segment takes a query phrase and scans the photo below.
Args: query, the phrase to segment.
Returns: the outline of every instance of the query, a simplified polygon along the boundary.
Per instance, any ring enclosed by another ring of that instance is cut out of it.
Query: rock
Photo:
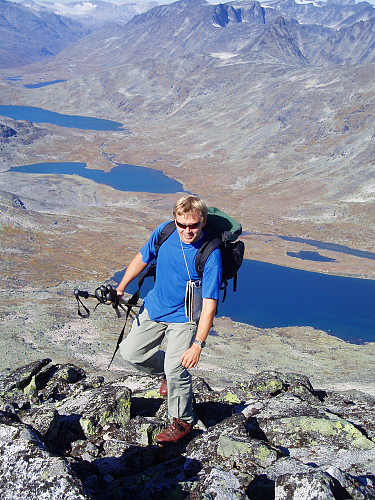
[[[217,468],[213,468],[208,472],[206,473],[202,485],[199,489],[204,495],[204,498],[222,500],[244,500],[248,498],[243,489],[239,481],[232,473]]]
[[[332,479],[329,475],[319,471],[313,471],[308,473],[288,474],[280,476],[276,479],[275,490],[275,499],[280,500],[304,499],[329,500],[336,500],[335,492],[336,488]]]
[[[36,361],[12,371],[11,373],[3,378],[0,378],[0,394],[3,395],[9,391],[11,391],[16,388],[19,389],[24,389],[28,385],[29,385],[33,377],[42,370],[42,368],[51,362],[51,359],[47,358],[45,359]]]
[[[321,408],[301,401],[294,396],[286,395],[281,395],[274,398],[265,408],[260,411],[256,417],[257,424],[268,440],[274,445],[288,448],[305,447],[312,444],[329,445],[339,448],[371,449],[375,447],[375,443],[368,439],[365,434],[348,421]],[[254,432],[254,418],[251,424],[250,433]],[[255,432],[259,432],[257,426]]]
[[[59,412],[66,412],[80,415],[79,423],[85,436],[88,437],[96,433],[99,426],[102,428],[108,423],[124,424],[128,422],[130,418],[130,390],[126,389],[118,391],[114,388],[112,384],[108,383],[103,385],[100,389],[94,389],[86,391],[82,393],[71,401],[67,399],[58,405]]]
[[[90,498],[85,492],[80,480],[75,475],[67,463],[63,458],[55,456],[48,451],[33,429],[7,416],[0,412],[0,496],[5,500],[24,498],[31,500],[46,498],[50,500],[59,500],[63,498],[69,500],[82,500]]]
[[[23,423],[32,426],[33,429],[36,430],[43,441],[49,448],[53,449],[60,429],[60,418],[56,409],[51,405],[46,405],[42,407],[34,407],[25,412],[25,410],[18,413],[18,416]]]
[[[173,446],[157,446],[154,436],[168,425],[167,408],[158,391],[160,380],[145,376],[126,375],[108,383],[99,377],[89,376],[77,366],[55,364],[46,359],[16,370],[0,380],[3,391],[1,398],[4,411],[0,412],[0,497],[8,499],[19,498],[20,494],[29,498],[43,498],[43,488],[52,488],[48,498],[58,498],[57,491],[65,498],[104,500],[123,498],[163,500],[167,498],[208,499],[308,499],[375,498],[375,443],[373,439],[373,399],[358,392],[342,393],[315,391],[306,376],[291,373],[261,372],[253,376],[245,383],[237,383],[216,392],[201,378],[193,378],[195,422],[192,434]]]
[[[246,472],[250,463],[255,464],[259,466],[266,467],[270,465],[277,460],[279,453],[266,442],[258,440],[246,440],[235,438],[222,434],[219,438],[217,450],[218,455],[229,460],[233,467]]]

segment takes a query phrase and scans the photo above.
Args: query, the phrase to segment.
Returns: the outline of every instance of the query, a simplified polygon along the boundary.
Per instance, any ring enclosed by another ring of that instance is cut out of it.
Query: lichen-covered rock
[[[65,460],[51,454],[46,448],[35,432],[30,428],[19,422],[15,418],[0,412],[0,497],[5,500],[17,500],[24,497],[30,500],[59,500],[63,498],[67,500],[81,500],[88,499],[80,481],[74,474]]]
[[[178,498],[197,500],[246,498],[266,500],[271,499],[354,498],[375,498],[375,443],[372,439],[374,400],[358,392],[342,395],[314,391],[306,376],[291,373],[262,372],[250,377],[248,381],[215,392],[200,378],[193,378],[195,424],[192,433],[173,446],[157,446],[154,436],[169,424],[166,401],[159,394],[160,379],[146,376],[127,375],[106,384],[102,377],[88,376],[80,367],[56,364],[43,360],[7,374],[0,382],[3,391],[0,400],[4,409],[0,421],[8,430],[0,434],[4,439],[0,444],[8,459],[0,458],[0,487],[8,494],[4,498],[18,498],[22,487],[24,496],[31,499],[37,490],[38,498],[45,498],[39,484],[49,485],[48,473],[53,476],[53,483],[63,498],[106,500],[122,498],[162,500]],[[42,472],[38,475],[38,487],[21,475],[14,496],[6,486],[8,479],[16,482],[24,459],[33,478],[36,463]],[[22,455],[18,462],[9,460],[8,450]]]
[[[97,389],[93,389],[81,392],[71,399],[65,399],[57,405],[59,413],[75,414],[80,416],[79,422],[85,436],[89,437],[96,433],[98,426],[103,427],[108,423],[115,423],[121,425],[127,423],[130,419],[130,400],[131,394],[130,390],[124,387],[120,388],[115,387],[112,383],[106,383]]]
[[[375,442],[375,397],[368,394],[365,394],[357,390],[347,390],[349,391],[335,392],[329,391],[324,401],[324,405],[325,409],[348,420],[358,427],[365,429],[367,437]]]
[[[244,500],[248,498],[239,481],[231,472],[223,470],[214,466],[211,470],[206,471],[202,484],[197,487],[193,492],[194,498],[203,498],[209,500]],[[198,492],[203,496],[196,496]]]
[[[6,376],[0,379],[0,394],[3,395],[7,392],[15,388],[24,389],[31,381],[32,377],[41,371],[43,367],[50,363],[52,359],[47,358],[30,363],[25,366],[17,368]]]
[[[46,445],[53,449],[55,443],[60,429],[60,419],[57,410],[51,405],[46,405],[41,407],[34,407],[27,411],[22,411],[18,413],[18,418],[25,424],[30,425],[33,429],[37,431]]]
[[[273,397],[279,394],[287,392],[296,396],[303,400],[318,404],[320,403],[319,399],[307,377],[299,374],[291,373],[283,374],[276,371],[262,371],[249,378],[247,382],[239,382],[235,383],[229,388],[224,389],[221,394],[221,400],[232,403],[248,402],[260,396],[263,398],[267,397]]]
[[[375,443],[367,439],[365,435],[349,422],[338,417],[324,418],[319,418],[311,416],[300,416],[298,417],[293,417],[277,419],[262,423],[261,427],[268,439],[277,446],[290,447],[305,447],[309,445],[319,445],[328,444],[340,448],[371,449],[375,447]]]
[[[334,500],[337,498],[335,492],[337,489],[332,478],[323,472],[322,471],[312,471],[308,473],[286,474],[276,478],[275,491],[275,500],[297,500],[301,499],[328,500]]]
[[[286,394],[282,394],[272,399],[269,404],[262,408],[256,416],[249,419],[249,433],[258,438],[260,431],[272,443],[277,446],[290,447],[301,447],[326,444],[340,448],[372,449],[375,444],[350,422],[324,410],[324,408],[301,401],[297,397]]]
[[[275,462],[280,454],[276,449],[271,447],[268,443],[260,440],[250,439],[243,439],[235,438],[229,435],[221,434],[218,441],[217,454],[231,462],[232,467],[246,472],[250,463],[264,467],[268,466]]]

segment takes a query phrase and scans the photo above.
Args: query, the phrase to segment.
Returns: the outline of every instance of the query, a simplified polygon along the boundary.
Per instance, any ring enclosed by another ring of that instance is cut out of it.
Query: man
[[[145,297],[144,304],[127,337],[120,345],[121,356],[138,369],[150,374],[164,377],[161,388],[161,394],[167,395],[168,413],[173,420],[172,424],[155,438],[158,443],[176,442],[185,436],[193,429],[193,401],[192,378],[188,370],[197,366],[201,352],[212,325],[218,301],[222,273],[221,254],[218,248],[211,253],[205,264],[202,280],[202,310],[198,324],[190,321],[185,314],[185,302],[186,282],[199,279],[195,266],[195,257],[204,237],[204,228],[207,217],[207,207],[198,197],[189,195],[179,198],[174,207],[173,212],[176,229],[160,247],[157,256],[156,276],[154,287]],[[117,294],[121,297],[128,284],[139,275],[156,256],[155,245],[162,230],[169,222],[159,225],[153,232],[149,240],[141,249],[129,265],[117,289]],[[159,348],[164,338],[168,341],[165,352]]]

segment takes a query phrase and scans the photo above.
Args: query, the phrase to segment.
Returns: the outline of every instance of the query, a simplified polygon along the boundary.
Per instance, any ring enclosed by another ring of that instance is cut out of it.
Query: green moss
[[[93,422],[89,419],[80,418],[80,424],[85,436],[90,436],[94,434],[96,428]]]
[[[38,392],[37,387],[35,376],[33,376],[29,384],[23,389],[24,394],[27,395],[32,396],[37,396]]]
[[[266,461],[269,458],[271,451],[268,447],[264,446],[260,446],[257,450],[257,451],[258,452],[254,453],[254,457],[258,463],[262,463]]]
[[[319,434],[323,437],[338,436],[345,440],[349,441],[354,447],[362,449],[370,449],[374,447],[374,444],[368,439],[353,425],[349,422],[343,419],[332,420],[323,418],[318,418],[306,416],[302,417],[281,418],[282,425],[287,429],[290,434],[307,433],[315,432]]]
[[[260,380],[259,385],[254,385],[253,388],[254,391],[265,392],[272,394],[282,391],[283,387],[282,381],[278,379],[271,379],[266,381],[262,382]]]
[[[148,399],[157,398],[162,398],[162,397],[157,389],[152,389],[154,390],[147,391],[144,395],[143,397]]]
[[[224,396],[223,400],[229,403],[233,404],[237,404],[241,402],[237,395],[231,392],[229,392]]]

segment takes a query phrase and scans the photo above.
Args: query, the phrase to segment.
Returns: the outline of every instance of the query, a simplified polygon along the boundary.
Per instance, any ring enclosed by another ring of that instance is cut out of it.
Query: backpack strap
[[[139,299],[140,289],[146,277],[153,276],[155,280],[156,272],[156,263],[158,252],[161,246],[169,237],[176,229],[175,222],[171,220],[161,231],[158,238],[155,242],[155,258],[147,268],[138,278],[138,288],[137,290],[130,299],[129,302],[135,305]]]
[[[205,264],[210,254],[217,248],[222,244],[222,239],[215,234],[210,231],[206,231],[204,239],[196,255],[195,261],[195,265],[196,271],[200,279],[202,279]]]

